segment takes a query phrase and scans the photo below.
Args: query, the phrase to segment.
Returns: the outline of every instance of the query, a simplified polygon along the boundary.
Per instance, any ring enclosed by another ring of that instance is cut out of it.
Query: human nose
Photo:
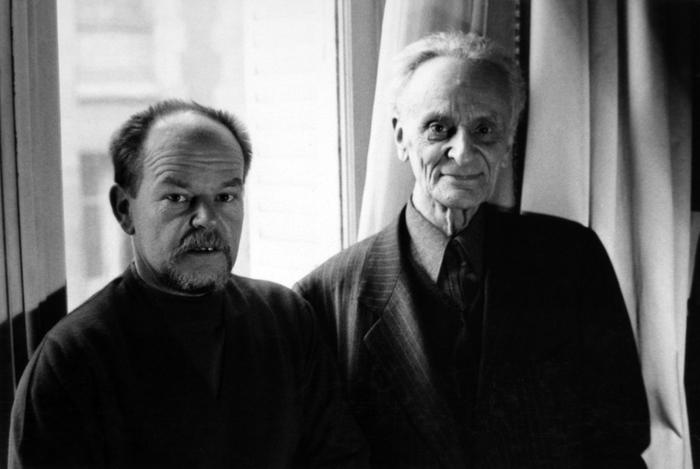
[[[465,164],[472,158],[474,149],[473,150],[473,145],[468,131],[462,127],[458,127],[449,141],[448,140],[447,156],[455,161],[459,165]]]
[[[195,206],[191,221],[191,225],[195,228],[211,229],[217,224],[217,215],[215,209],[211,205],[204,201],[199,201]]]

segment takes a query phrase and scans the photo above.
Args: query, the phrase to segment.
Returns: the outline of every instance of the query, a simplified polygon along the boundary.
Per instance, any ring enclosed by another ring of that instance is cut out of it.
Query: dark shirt
[[[364,443],[341,398],[335,368],[321,342],[312,311],[302,298],[280,285],[231,275],[220,298],[190,299],[190,306],[166,310],[171,295],[148,288],[129,269],[63,320],[45,336],[19,382],[12,415],[9,460],[10,468],[39,467],[298,467],[365,467]],[[198,310],[212,316],[203,320],[195,343],[187,339],[187,323],[199,324],[200,320],[187,315]],[[220,375],[220,393],[213,395],[211,376]],[[221,346],[221,365],[203,363],[209,358],[216,357]],[[196,343],[214,337],[213,343],[195,351]],[[224,340],[216,339],[221,322]],[[155,297],[166,302],[154,305]]]
[[[225,337],[224,328],[224,294],[221,290],[198,296],[188,296],[172,294],[152,287],[146,284],[140,277],[132,263],[130,269],[138,286],[154,311],[160,312],[164,327],[181,347],[188,360],[209,386],[214,396],[218,395],[221,378],[222,355]]]

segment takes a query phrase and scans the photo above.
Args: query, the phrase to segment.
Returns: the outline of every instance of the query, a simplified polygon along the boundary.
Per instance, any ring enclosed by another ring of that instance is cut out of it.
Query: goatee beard
[[[190,295],[202,295],[223,289],[229,277],[230,268],[227,273],[216,273],[207,275],[203,279],[203,274],[197,272],[193,273],[180,271],[175,265],[170,265],[160,280],[169,289]]]
[[[223,289],[229,278],[233,263],[231,249],[217,231],[194,231],[186,234],[178,248],[172,255],[165,270],[161,276],[160,281],[169,289],[190,295],[200,295]],[[190,252],[202,248],[211,248],[223,254],[226,259],[226,270],[217,272],[207,271],[200,272],[182,271],[178,266],[179,259]]]

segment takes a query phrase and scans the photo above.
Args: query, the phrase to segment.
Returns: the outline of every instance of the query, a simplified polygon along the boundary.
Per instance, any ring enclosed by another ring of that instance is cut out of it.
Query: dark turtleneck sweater
[[[12,413],[9,459],[10,468],[39,467],[189,467],[305,467],[332,466],[365,467],[364,442],[342,401],[333,363],[319,338],[319,332],[308,304],[291,290],[275,284],[232,275],[222,292],[197,298],[184,298],[152,289],[129,269],[56,325],[44,338],[20,380]]]
[[[224,329],[224,292],[220,290],[205,294],[194,296],[169,293],[146,284],[140,277],[132,263],[130,270],[136,281],[136,286],[143,292],[153,311],[171,336],[182,348],[187,359],[208,384],[214,396],[218,396],[221,374],[222,355],[225,338]]]

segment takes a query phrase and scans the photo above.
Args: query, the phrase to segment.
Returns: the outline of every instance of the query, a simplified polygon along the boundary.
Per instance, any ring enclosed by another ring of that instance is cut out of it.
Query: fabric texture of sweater
[[[362,467],[365,463],[364,443],[340,396],[335,369],[320,339],[309,305],[292,291],[276,284],[232,275],[221,296],[223,323],[219,393],[213,392],[211,379],[206,378],[208,367],[197,366],[198,358],[168,326],[168,311],[129,268],[49,332],[24,371],[13,408],[8,462],[11,468],[40,467]]]

